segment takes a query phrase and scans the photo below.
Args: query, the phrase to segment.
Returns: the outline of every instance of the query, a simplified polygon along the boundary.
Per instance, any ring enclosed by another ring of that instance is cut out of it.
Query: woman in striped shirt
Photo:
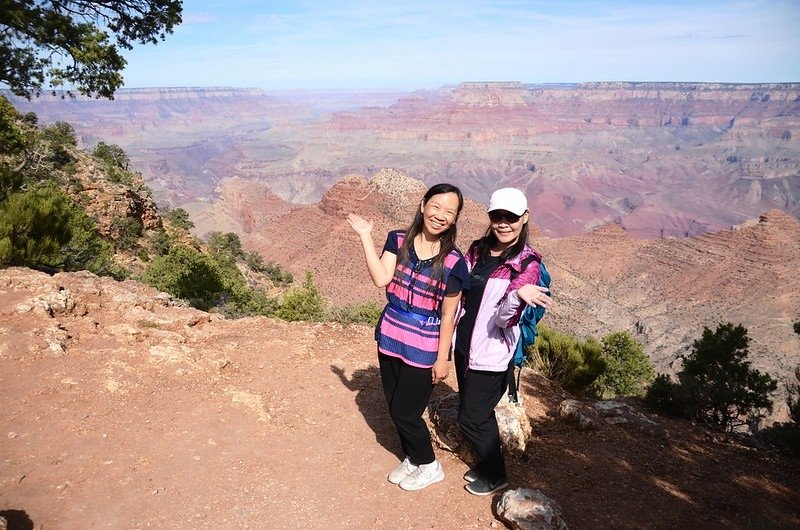
[[[388,480],[406,490],[417,490],[444,479],[442,466],[435,458],[428,429],[422,417],[432,392],[433,385],[447,377],[449,370],[448,357],[451,350],[457,309],[462,289],[468,288],[469,277],[464,257],[456,247],[456,222],[463,205],[463,198],[459,189],[449,184],[436,184],[425,193],[409,229],[389,232],[382,254],[378,257],[372,238],[373,223],[353,214],[348,215],[348,221],[361,240],[370,277],[376,286],[386,288],[387,304],[376,327],[375,336],[378,346],[381,379],[390,414],[398,432],[405,457],[400,465],[388,475]]]

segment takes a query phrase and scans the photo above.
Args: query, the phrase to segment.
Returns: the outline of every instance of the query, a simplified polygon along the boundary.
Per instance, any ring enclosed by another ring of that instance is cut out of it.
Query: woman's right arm
[[[371,234],[373,227],[373,223],[355,214],[350,213],[347,218],[348,222],[360,238],[364,252],[368,271],[373,282],[378,287],[384,287],[389,284],[393,276],[397,258],[396,254],[389,252],[383,252],[382,256],[378,257]]]

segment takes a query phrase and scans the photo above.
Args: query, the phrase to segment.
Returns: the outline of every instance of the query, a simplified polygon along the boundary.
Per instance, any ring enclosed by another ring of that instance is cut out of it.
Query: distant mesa
[[[600,82],[569,84],[534,84],[519,82],[464,82],[438,89],[409,92],[369,91],[278,91],[232,88],[156,88],[120,90],[115,101],[10,98],[20,110],[38,112],[42,123],[65,119],[74,125],[86,147],[104,140],[124,147],[161,205],[195,205],[205,198],[220,200],[223,181],[236,175],[265,186],[282,199],[297,205],[316,203],[344,176],[355,175],[371,178],[388,169],[421,181],[425,187],[443,181],[458,185],[469,198],[484,202],[496,186],[515,186],[527,191],[534,221],[547,237],[582,235],[602,224],[618,221],[630,237],[653,239],[694,236],[735,226],[775,208],[800,217],[800,83],[743,84],[664,82]],[[331,196],[325,207],[336,208]]]

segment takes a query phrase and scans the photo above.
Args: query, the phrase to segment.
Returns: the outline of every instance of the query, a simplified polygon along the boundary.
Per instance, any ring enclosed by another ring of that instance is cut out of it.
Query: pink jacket
[[[536,262],[541,260],[541,255],[526,245],[521,253],[497,268],[488,278],[474,326],[470,346],[468,368],[474,370],[503,372],[507,370],[519,337],[518,321],[524,308],[524,303],[517,295],[517,288],[529,283],[535,285],[539,279],[539,268]],[[465,256],[470,272],[475,265],[477,260],[475,243]],[[530,262],[524,271],[520,271],[522,263],[532,254],[536,261]],[[515,272],[515,279],[511,282],[512,268]]]

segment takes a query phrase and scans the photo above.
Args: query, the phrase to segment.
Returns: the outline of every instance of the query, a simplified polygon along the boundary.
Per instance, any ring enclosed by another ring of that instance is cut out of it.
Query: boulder
[[[519,488],[504,492],[497,506],[498,518],[511,528],[517,530],[567,530],[568,528],[562,517],[561,508],[557,501],[553,500],[539,490],[524,488]]]

